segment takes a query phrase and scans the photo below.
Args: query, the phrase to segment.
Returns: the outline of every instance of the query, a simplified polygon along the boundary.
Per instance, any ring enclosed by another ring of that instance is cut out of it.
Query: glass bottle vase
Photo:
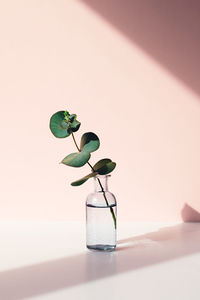
[[[115,250],[116,246],[116,229],[117,221],[116,223],[117,214],[117,205],[116,200],[114,195],[108,191],[108,186],[107,182],[110,175],[97,175],[94,179],[95,188],[94,192],[88,195],[86,202],[86,243],[88,249],[106,251],[111,251]]]

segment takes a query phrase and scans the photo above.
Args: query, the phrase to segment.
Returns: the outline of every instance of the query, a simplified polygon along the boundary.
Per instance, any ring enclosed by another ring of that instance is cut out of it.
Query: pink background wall
[[[168,221],[181,220],[181,211],[185,204],[198,212],[200,208],[200,143],[199,52],[199,35],[195,35],[199,26],[195,11],[196,1],[191,1],[192,16],[187,5],[183,7],[181,17],[176,14],[170,14],[170,7],[161,7],[164,17],[160,13],[155,1],[151,1],[153,6],[145,6],[144,1],[133,1],[135,7],[130,7],[130,1],[125,1],[127,5],[123,8],[117,3],[115,8],[112,1],[99,1],[45,1],[7,0],[0,3],[0,37],[1,41],[0,54],[0,91],[1,105],[0,118],[1,140],[1,164],[0,219],[26,219],[83,220],[85,215],[84,203],[86,196],[93,188],[91,180],[81,187],[71,187],[70,182],[89,172],[87,166],[80,169],[74,169],[59,164],[60,160],[75,150],[71,138],[60,140],[53,137],[48,128],[50,116],[57,110],[67,109],[72,113],[76,113],[82,125],[76,136],[80,138],[81,134],[87,131],[94,131],[101,139],[101,148],[93,154],[91,162],[95,162],[102,157],[111,157],[118,165],[110,180],[110,189],[117,195],[119,220],[140,221]],[[180,7],[172,6],[171,13]],[[187,208],[184,219],[188,218]],[[130,15],[131,10],[135,15]]]

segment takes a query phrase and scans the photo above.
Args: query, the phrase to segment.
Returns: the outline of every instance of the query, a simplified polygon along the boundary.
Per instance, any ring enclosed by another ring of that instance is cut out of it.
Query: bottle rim
[[[98,179],[102,178],[106,178],[111,177],[111,174],[107,174],[103,175],[97,174],[97,175],[93,177],[95,178],[100,178]]]

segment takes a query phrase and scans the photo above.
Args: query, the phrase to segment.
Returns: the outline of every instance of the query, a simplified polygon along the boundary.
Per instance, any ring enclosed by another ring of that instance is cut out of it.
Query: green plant
[[[58,138],[63,138],[67,137],[71,135],[78,151],[79,152],[72,153],[66,156],[61,162],[66,165],[73,167],[83,167],[86,163],[91,167],[91,172],[87,175],[82,178],[71,183],[72,186],[79,186],[85,182],[90,178],[94,177],[97,175],[105,175],[110,173],[116,168],[116,163],[111,160],[107,158],[99,160],[93,167],[89,162],[90,157],[92,152],[96,151],[100,145],[100,141],[98,137],[95,133],[91,132],[84,133],[81,138],[80,145],[79,147],[75,139],[74,132],[78,131],[80,127],[81,123],[76,119],[76,114],[71,114],[67,111],[59,111],[52,115],[50,122],[50,129],[54,136]],[[98,182],[101,188],[107,207],[109,204],[105,192],[101,183],[100,179],[97,177]],[[116,217],[112,207],[110,207],[110,211],[113,219],[115,228],[116,228]]]

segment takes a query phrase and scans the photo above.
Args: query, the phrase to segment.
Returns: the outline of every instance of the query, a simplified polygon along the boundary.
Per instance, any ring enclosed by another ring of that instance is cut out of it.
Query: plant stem
[[[104,198],[107,206],[110,208],[110,212],[111,212],[114,223],[114,224],[115,230],[117,226],[116,221],[116,217],[114,213],[113,207],[110,207],[107,199],[105,193],[104,189],[99,178],[97,176],[97,179],[101,188],[101,189],[103,193]],[[71,130],[72,137],[76,147],[79,152],[81,152],[80,148],[79,148],[74,136],[73,132]],[[95,171],[92,166],[89,162],[86,163],[89,165],[93,172],[95,172]]]
[[[100,179],[97,177],[97,179],[102,190],[104,198],[106,202],[107,206],[109,206],[111,214],[112,214],[112,218],[113,218],[115,228],[115,230],[117,226],[116,221],[116,217],[114,213],[113,207],[110,207],[108,201],[106,197],[105,192],[101,183]]]
[[[74,136],[73,131],[71,131],[72,137],[76,147],[80,153],[80,151],[81,151],[77,144],[77,143]]]

